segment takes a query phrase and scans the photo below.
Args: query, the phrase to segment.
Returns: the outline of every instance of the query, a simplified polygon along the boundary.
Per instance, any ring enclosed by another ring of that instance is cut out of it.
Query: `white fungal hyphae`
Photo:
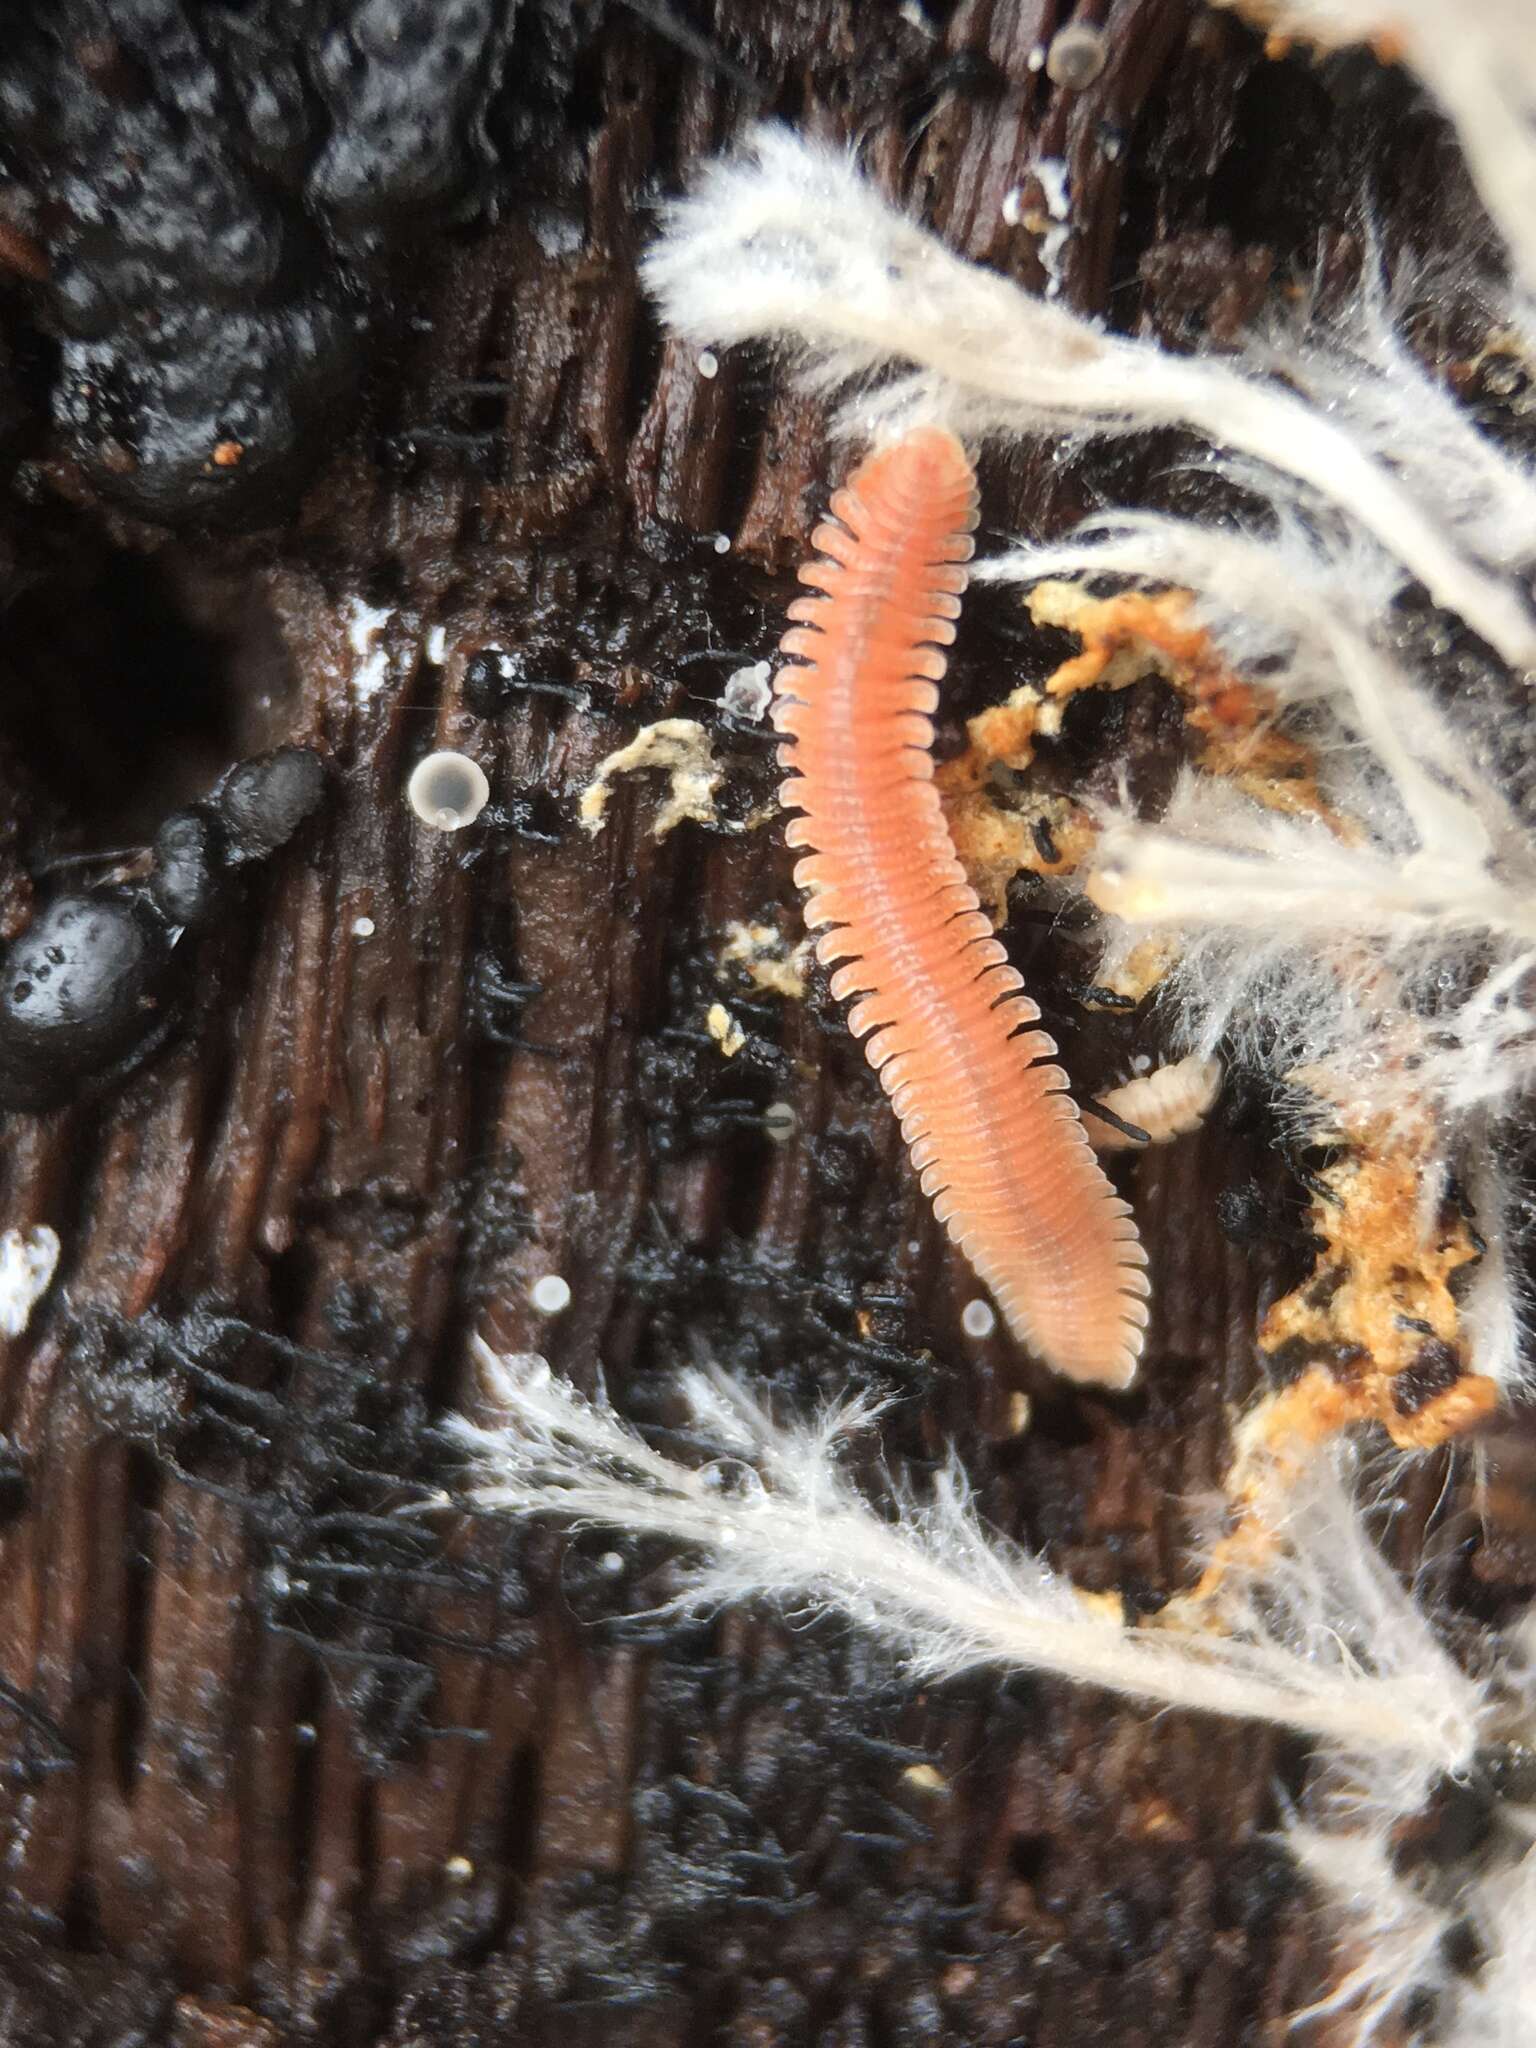
[[[1423,1116],[1447,1173],[1491,1155],[1495,1120],[1536,1081],[1536,851],[1489,765],[1520,749],[1514,707],[1536,665],[1536,626],[1523,571],[1536,557],[1536,479],[1528,462],[1487,436],[1403,338],[1403,315],[1433,292],[1402,267],[1389,288],[1370,249],[1356,296],[1323,322],[1304,293],[1227,354],[1168,355],[1151,341],[1115,336],[956,257],[862,181],[849,159],[770,128],[758,131],[751,155],[708,168],[647,261],[647,276],[672,321],[699,340],[779,339],[813,390],[851,389],[844,427],[876,435],[936,415],[963,432],[1006,436],[1121,434],[1179,423],[1210,441],[1209,463],[1256,506],[1247,525],[1214,527],[1136,511],[1109,511],[1073,536],[975,566],[978,581],[1108,572],[1186,586],[1238,676],[1256,671],[1318,759],[1319,806],[1260,804],[1235,779],[1190,772],[1155,821],[1123,808],[1107,813],[1087,886],[1109,918],[1107,980],[1151,937],[1174,958],[1175,1051],[1205,1056],[1227,1035],[1242,1062],[1272,1076],[1312,1075],[1356,1116]],[[1433,635],[1404,636],[1398,600],[1413,580],[1516,672],[1449,699],[1413,665]],[[1471,0],[1468,48],[1517,43],[1530,60],[1536,14]],[[1506,1271],[1502,1303],[1485,1300],[1480,1324],[1507,1332],[1518,1325]],[[1455,66],[1459,44],[1441,9],[1438,61]],[[1426,36],[1431,0],[1412,0],[1406,16]],[[1480,1209],[1479,1228],[1497,1243],[1506,1218]],[[1504,1378],[1515,1376],[1515,1345],[1500,1340]],[[1536,141],[1520,144],[1536,196]],[[1066,193],[1044,186],[1053,214],[1066,213]],[[1318,0],[1312,15],[1367,12]],[[1454,112],[1462,88],[1440,82]],[[1480,1346],[1471,1363],[1495,1374]]]
[[[780,1423],[750,1390],[718,1371],[692,1370],[678,1380],[699,1440],[756,1472],[756,1484],[721,1487],[718,1466],[695,1469],[653,1449],[604,1402],[587,1400],[536,1356],[499,1357],[481,1343],[476,1353],[496,1427],[451,1422],[469,1465],[459,1502],[519,1518],[555,1514],[613,1530],[657,1535],[680,1545],[678,1610],[765,1599],[783,1608],[831,1607],[874,1635],[913,1677],[942,1677],[984,1665],[1049,1673],[1169,1706],[1266,1720],[1354,1750],[1391,1755],[1422,1774],[1463,1769],[1475,1747],[1480,1699],[1352,1519],[1347,1494],[1330,1469],[1316,1475],[1265,1581],[1247,1586],[1227,1618],[1230,1634],[1186,1634],[1127,1626],[980,1522],[961,1468],[952,1457],[923,1495],[896,1486],[894,1520],[869,1503],[840,1464],[842,1444],[872,1427],[879,1404],[858,1395],[802,1424]]]
[[[489,800],[490,788],[483,768],[471,757],[456,751],[444,750],[431,753],[420,761],[408,781],[406,795],[412,811],[423,824],[442,832],[456,832],[475,822]]]
[[[1536,8],[1515,0],[1233,0],[1254,19],[1338,43],[1386,31],[1456,125],[1514,281],[1387,270],[1368,238],[1358,289],[1324,316],[1304,284],[1231,348],[1171,356],[1150,339],[1121,337],[954,255],[861,179],[849,157],[766,127],[745,156],[709,167],[670,218],[645,272],[670,322],[699,345],[778,341],[811,392],[846,395],[839,426],[862,440],[937,421],[972,439],[1092,438],[1180,427],[1208,444],[1200,466],[1241,492],[1244,521],[1210,526],[1141,511],[1108,510],[1074,534],[975,567],[978,581],[1110,575],[1183,591],[1257,720],[1247,736],[1290,768],[1251,771],[1236,742],[1219,774],[1203,752],[1156,817],[1122,802],[1103,811],[1085,885],[1106,918],[1106,984],[1138,957],[1175,960],[1166,1020],[1180,1060],[1107,1104],[1149,1133],[1171,1075],[1191,1083],[1190,1103],[1163,1109],[1171,1135],[1209,1104],[1217,1042],[1283,1097],[1304,1132],[1410,1145],[1427,1233],[1455,1182],[1490,1244],[1459,1292],[1461,1350],[1476,1370],[1507,1386],[1520,1380],[1522,1317],[1508,1222],[1523,1201],[1500,1157],[1499,1125],[1536,1087],[1536,845],[1501,764],[1529,757],[1525,704],[1536,673],[1536,476],[1518,444],[1489,436],[1409,342],[1441,301],[1489,305],[1488,346],[1536,361]],[[1398,2041],[1421,1990],[1436,1993],[1441,2048],[1530,2048],[1536,2004],[1536,1812],[1484,1767],[1500,1746],[1536,1747],[1536,1682],[1517,1641],[1483,1633],[1472,1679],[1440,1643],[1431,1613],[1381,1563],[1348,1465],[1289,1463],[1247,1582],[1223,1559],[1185,1632],[1124,1626],[983,1528],[952,1465],[929,1497],[894,1487],[878,1513],[848,1481],[838,1438],[870,1423],[865,1405],[791,1429],[730,1382],[697,1373],[685,1381],[703,1436],[751,1468],[751,1483],[713,1488],[545,1375],[504,1372],[505,1433],[467,1431],[479,1499],[518,1514],[562,1512],[669,1537],[685,1552],[678,1604],[754,1598],[841,1611],[924,1677],[984,1663],[1095,1683],[1150,1702],[1249,1716],[1305,1732],[1315,1742],[1323,1794],[1290,1822],[1291,1840],[1339,1937],[1339,1979],[1314,2009],[1340,2044]],[[1495,1851],[1449,1871],[1415,1872],[1403,1843],[1449,1781],[1488,1793]],[[1048,221],[1005,199],[1004,217],[1055,236],[1041,252],[1054,282],[1070,221],[1070,192],[1050,161],[1037,166]],[[1480,1961],[1458,1970],[1449,1936],[1461,1925]]]
[[[1325,45],[1381,39],[1413,70],[1456,127],[1471,175],[1527,286],[1536,286],[1536,20],[1525,0],[1379,0],[1220,0],[1278,29],[1317,39]]]
[[[1331,1758],[1314,1820],[1292,1815],[1287,1832],[1290,1847],[1326,1907],[1338,1950],[1339,1978],[1326,1995],[1291,2017],[1296,2028],[1335,2015],[1333,2038],[1357,2048],[1421,2038],[1439,2048],[1529,2048],[1536,2009],[1536,1818],[1529,1750],[1533,1703],[1528,1674],[1516,1664],[1498,1675],[1521,1731],[1517,1742],[1491,1741],[1464,1772],[1448,1779],[1391,1754]],[[1465,1854],[1414,1862],[1411,1821],[1454,1800],[1467,1815]],[[1432,1996],[1436,2018],[1433,2034],[1406,2033],[1411,2014]]]
[[[1317,1746],[1321,1794],[1288,1818],[1289,1842],[1318,1893],[1339,1949],[1339,1981],[1309,2012],[1339,2014],[1351,2028],[1329,2037],[1353,2044],[1387,2041],[1419,1990],[1437,1990],[1446,2016],[1442,2048],[1527,2048],[1536,1984],[1536,1814],[1518,1804],[1523,1786],[1494,1796],[1501,1756],[1525,1764],[1536,1729],[1536,1689],[1520,1639],[1484,1641],[1476,1682],[1444,1650],[1429,1616],[1384,1564],[1358,1506],[1353,1460],[1319,1461],[1295,1491],[1274,1544],[1247,1578],[1232,1577],[1206,1628],[1186,1631],[1128,1625],[981,1523],[953,1458],[923,1494],[889,1481],[878,1509],[851,1482],[840,1452],[876,1422],[877,1404],[857,1397],[798,1426],[779,1422],[752,1392],[718,1371],[688,1371],[678,1384],[704,1464],[695,1467],[654,1449],[603,1401],[584,1398],[535,1355],[503,1358],[477,1347],[492,1427],[450,1422],[467,1462],[463,1484],[442,1502],[520,1519],[550,1517],[677,1544],[676,1588],[664,1611],[694,1612],[745,1601],[839,1613],[870,1636],[914,1682],[938,1680],[980,1666],[1048,1675],[1110,1689],[1147,1705],[1250,1718],[1309,1736]],[[1450,1787],[1488,1784],[1496,1855],[1483,1842],[1466,1869],[1413,1872],[1401,1852],[1403,1827]],[[1487,1958],[1476,1975],[1457,1977],[1447,1936],[1466,1920]]]
[[[767,126],[756,131],[752,154],[708,167],[693,197],[671,208],[666,233],[645,261],[645,276],[672,325],[703,344],[777,338],[797,356],[806,385],[822,392],[859,384],[844,419],[850,431],[881,434],[937,413],[964,435],[1119,434],[1180,425],[1337,505],[1512,664],[1536,666],[1536,621],[1522,592],[1480,557],[1477,544],[1488,488],[1531,488],[1493,444],[1470,432],[1459,443],[1462,458],[1475,460],[1478,504],[1469,527],[1463,517],[1466,477],[1425,489],[1396,470],[1406,451],[1382,445],[1378,401],[1393,424],[1414,428],[1414,413],[1362,362],[1348,407],[1329,413],[1285,386],[1262,351],[1255,357],[1172,356],[1149,340],[1121,338],[958,257],[882,199],[846,157]]]
[[[25,1234],[11,1227],[0,1236],[0,1336],[17,1337],[27,1329],[34,1308],[51,1284],[61,1251],[60,1238],[50,1226],[38,1225]]]

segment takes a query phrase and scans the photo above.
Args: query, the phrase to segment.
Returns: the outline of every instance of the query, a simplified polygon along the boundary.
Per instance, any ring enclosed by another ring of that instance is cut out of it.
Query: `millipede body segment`
[[[788,843],[808,850],[794,870],[819,951],[838,999],[858,995],[848,1019],[885,1087],[936,1215],[994,1296],[1016,1338],[1054,1368],[1076,1379],[1124,1387],[1134,1376],[1147,1318],[1145,1259],[1131,1215],[1095,1160],[1047,1036],[957,859],[934,783],[932,719],[964,588],[977,507],[974,474],[959,441],[939,429],[921,429],[868,459],[831,501],[832,517],[812,535],[817,556],[799,571],[814,593],[792,605],[772,715],[784,741],[782,802],[803,814],[790,821]]]

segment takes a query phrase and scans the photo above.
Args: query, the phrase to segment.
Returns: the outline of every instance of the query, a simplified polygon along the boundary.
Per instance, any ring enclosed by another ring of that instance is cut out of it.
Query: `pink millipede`
[[[1134,1377],[1147,1318],[1145,1260],[1130,1213],[1095,1160],[1047,1036],[957,859],[934,784],[932,719],[964,588],[976,513],[975,475],[952,434],[924,428],[869,458],[831,501],[832,519],[817,528],[801,578],[816,594],[794,602],[775,694],[785,806],[803,813],[788,825],[788,843],[810,850],[794,869],[818,949],[838,999],[858,995],[848,1019],[889,1096],[934,1212],[992,1293],[1017,1339],[1058,1371],[1076,1379],[1124,1387]]]

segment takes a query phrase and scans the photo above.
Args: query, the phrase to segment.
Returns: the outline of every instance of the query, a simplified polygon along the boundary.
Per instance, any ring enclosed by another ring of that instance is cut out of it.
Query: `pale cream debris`
[[[630,743],[605,757],[579,799],[579,817],[583,830],[595,837],[603,828],[615,778],[642,771],[662,773],[668,777],[669,792],[652,825],[652,837],[660,841],[685,819],[704,824],[718,824],[714,799],[723,778],[704,727],[697,720],[668,718],[644,727]]]
[[[950,1790],[949,1782],[937,1768],[931,1764],[925,1762],[908,1766],[901,1772],[901,1782],[911,1790],[933,1797],[947,1796]]]
[[[720,954],[720,965],[738,967],[756,987],[789,1000],[802,1000],[806,992],[805,974],[812,957],[812,943],[807,938],[793,944],[777,927],[767,924],[748,924],[737,920],[726,926],[726,942]]]
[[[707,1029],[726,1057],[731,1059],[746,1045],[746,1036],[740,1025],[723,1003],[717,1002],[711,1005],[706,1017]]]
[[[12,1227],[0,1235],[0,1334],[15,1338],[26,1331],[34,1308],[51,1284],[60,1254],[60,1238],[52,1228],[41,1224],[25,1234]]]
[[[1059,297],[1063,287],[1063,259],[1066,246],[1073,232],[1071,220],[1071,197],[1068,166],[1063,158],[1039,158],[1033,168],[1045,201],[1050,223],[1039,234],[1039,258],[1046,275],[1046,299]]]
[[[350,675],[350,690],[355,703],[366,703],[384,687],[389,675],[389,653],[379,642],[393,616],[389,609],[371,606],[358,596],[348,600],[346,611],[346,630],[349,649],[356,659]]]

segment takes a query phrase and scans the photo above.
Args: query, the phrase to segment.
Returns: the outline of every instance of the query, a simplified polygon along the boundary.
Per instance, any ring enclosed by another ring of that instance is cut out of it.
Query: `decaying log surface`
[[[198,949],[185,1021],[166,1052],[114,1091],[3,1128],[3,1225],[60,1233],[59,1280],[3,1359],[8,1466],[0,1589],[1,2039],[269,2048],[289,2043],[975,2043],[1176,2048],[1268,2042],[1327,1979],[1327,1937],[1268,1829],[1305,1756],[1261,1731],[988,1677],[914,1694],[846,1631],[732,1614],[690,1627],[648,1622],[666,1558],[612,1539],[396,1522],[391,1511],[444,1469],[432,1422],[474,1399],[468,1336],[536,1350],[643,1421],[667,1418],[667,1371],[700,1346],[800,1403],[866,1377],[895,1391],[884,1451],[914,1469],[955,1438],[990,1517],[1093,1586],[1153,1602],[1186,1579],[1187,1503],[1222,1470],[1230,1408],[1257,1383],[1253,1329],[1290,1249],[1223,1238],[1215,1197],[1255,1178],[1279,1211],[1300,1206],[1250,1107],[1116,1174],[1135,1199],[1158,1287],[1143,1389],[1128,1400],[1074,1393],[959,1324],[972,1287],[925,1210],[874,1080],[816,980],[802,1002],[752,988],[723,955],[734,923],[800,934],[766,743],[718,713],[726,676],[770,653],[804,540],[842,455],[766,358],[726,357],[715,376],[657,331],[634,277],[657,199],[761,112],[848,140],[958,248],[1039,289],[1035,163],[1064,159],[1073,205],[1058,281],[1071,305],[1180,339],[1240,315],[1268,278],[1346,231],[1364,183],[1386,211],[1420,208],[1440,169],[1407,88],[1337,59],[1327,81],[1187,0],[1112,0],[1107,69],[1076,96],[1052,90],[1031,56],[1059,23],[1053,0],[965,0],[951,12],[840,0],[724,0],[689,17],[714,58],[677,47],[670,9],[522,4],[505,63],[534,77],[543,118],[507,129],[488,201],[418,247],[375,323],[360,413],[330,419],[318,478],[256,534],[166,529],[112,510],[37,421],[8,522],[3,862],[13,931],[40,856],[140,838],[233,758],[290,738],[322,748],[332,767],[323,810]],[[982,460],[984,531],[1043,530],[1166,471],[1174,448]],[[579,828],[577,801],[607,755],[662,717],[701,719],[722,773],[715,818],[658,835],[659,778],[619,778],[600,833]],[[1073,945],[1022,907],[1013,927],[1087,1087],[1113,1081],[1139,1037],[1070,1003]],[[946,698],[955,721],[1058,654],[998,595],[976,596]],[[409,766],[434,742],[486,761],[495,809],[462,836],[421,830],[401,801]],[[1148,702],[1126,740],[1154,768],[1168,733]],[[570,1310],[541,1316],[528,1293],[548,1273],[570,1281]],[[705,1022],[720,1001],[747,1035],[728,1058]],[[787,1142],[764,1128],[770,1102],[794,1111]]]

